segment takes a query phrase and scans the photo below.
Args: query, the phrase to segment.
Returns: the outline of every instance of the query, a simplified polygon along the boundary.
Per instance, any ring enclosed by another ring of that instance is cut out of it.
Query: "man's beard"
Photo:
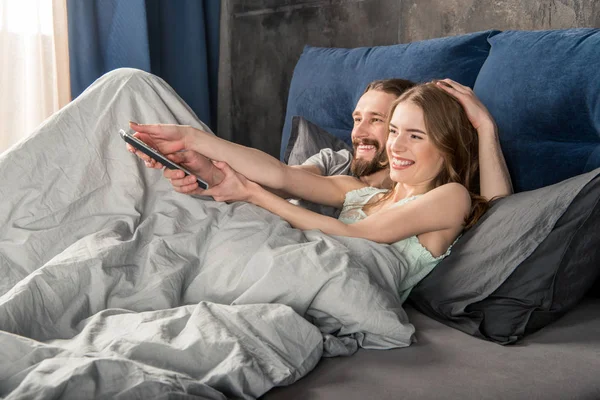
[[[351,172],[354,176],[359,177],[371,175],[388,167],[388,162],[385,148],[381,150],[378,141],[368,139],[353,141],[354,152],[351,167]],[[356,159],[356,153],[359,145],[374,145],[376,153],[372,160]]]

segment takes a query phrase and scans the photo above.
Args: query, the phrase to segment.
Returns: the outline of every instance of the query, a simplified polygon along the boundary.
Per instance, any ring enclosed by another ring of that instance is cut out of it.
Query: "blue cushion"
[[[288,97],[287,110],[283,132],[280,157],[282,161],[290,134],[292,116],[301,116],[311,121],[349,144],[352,125],[351,115],[355,105],[368,83],[376,79],[399,78],[407,79],[417,82],[423,82],[438,78],[451,78],[465,85],[473,87],[476,77],[488,54],[490,46],[487,39],[499,31],[486,31],[462,35],[428,40],[406,44],[353,49],[305,47],[295,68]]]
[[[543,31],[505,31],[490,38],[491,51],[477,78],[474,89],[496,120],[503,150],[516,191],[524,191],[546,186],[600,167],[600,29],[567,29]]]

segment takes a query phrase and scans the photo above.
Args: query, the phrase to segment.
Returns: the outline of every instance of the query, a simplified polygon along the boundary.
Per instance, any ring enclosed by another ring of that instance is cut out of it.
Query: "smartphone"
[[[193,175],[192,173],[183,167],[173,162],[160,153],[159,151],[149,146],[142,141],[138,139],[132,135],[126,132],[122,128],[118,131],[120,135],[123,140],[150,157],[164,166],[169,169],[178,169],[184,172],[186,177],[188,175]],[[209,185],[204,181],[197,177],[197,181],[201,189],[208,189]]]

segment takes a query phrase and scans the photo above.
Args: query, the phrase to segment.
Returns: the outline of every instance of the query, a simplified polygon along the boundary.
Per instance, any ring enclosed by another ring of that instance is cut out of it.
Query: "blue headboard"
[[[422,82],[437,78],[451,78],[474,89],[496,120],[503,150],[516,191],[536,189],[600,167],[600,29],[574,29],[538,31],[487,31],[398,45],[350,49],[305,47],[293,73],[282,137],[281,158],[285,152],[290,133],[292,116],[301,115],[350,144],[353,108],[368,83],[376,79],[401,78]]]

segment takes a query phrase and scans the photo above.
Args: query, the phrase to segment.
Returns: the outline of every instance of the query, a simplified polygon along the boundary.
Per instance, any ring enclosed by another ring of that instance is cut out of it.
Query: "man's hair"
[[[416,83],[405,79],[393,78],[394,79],[375,80],[368,84],[363,94],[371,90],[377,90],[382,91],[386,93],[394,95],[397,97],[401,96],[404,92],[413,87],[416,86]]]

